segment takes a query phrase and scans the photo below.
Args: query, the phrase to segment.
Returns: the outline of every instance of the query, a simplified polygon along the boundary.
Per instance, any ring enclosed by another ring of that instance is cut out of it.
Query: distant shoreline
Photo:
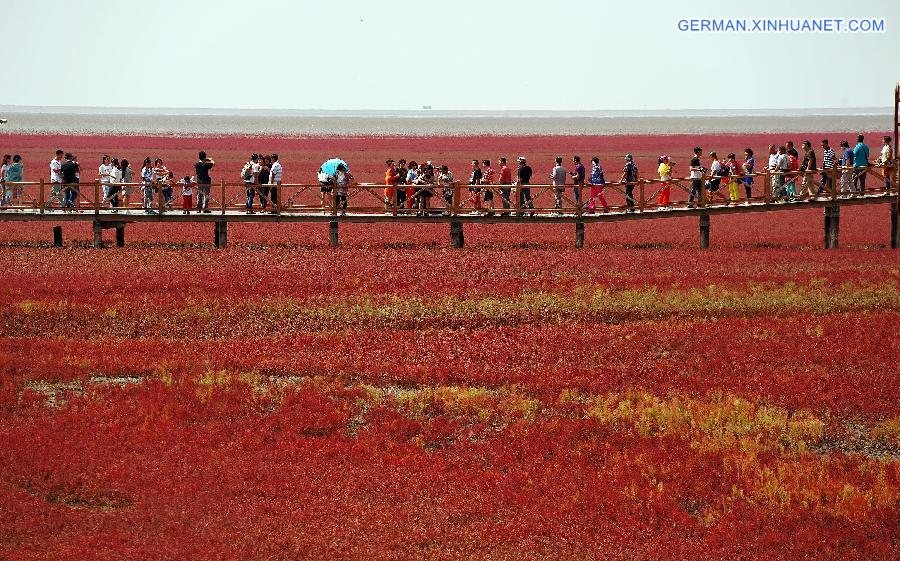
[[[147,136],[246,136],[317,137],[343,136],[362,137],[400,136],[417,137],[448,136],[589,136],[705,134],[745,134],[795,132],[881,132],[893,129],[893,112],[876,108],[858,108],[851,114],[845,109],[778,110],[779,114],[757,114],[750,111],[732,113],[695,110],[689,113],[676,111],[638,112],[622,111],[560,112],[461,112],[430,110],[398,112],[354,112],[231,110],[202,114],[196,109],[164,109],[154,110],[81,108],[83,112],[64,112],[56,110],[69,108],[29,108],[0,106],[0,115],[10,120],[0,127],[0,133]]]

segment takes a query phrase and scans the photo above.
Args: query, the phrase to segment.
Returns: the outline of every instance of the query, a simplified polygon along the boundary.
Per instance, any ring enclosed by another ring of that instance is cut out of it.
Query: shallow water
[[[771,111],[769,115],[754,115],[747,111],[645,112],[614,111],[598,112],[463,112],[441,111],[369,112],[215,110],[154,110],[94,109],[62,110],[54,108],[1,108],[2,116],[9,119],[0,132],[51,134],[186,135],[339,136],[374,136],[569,135],[754,133],[779,132],[884,131],[893,129],[892,117],[885,108],[855,110],[851,115],[845,110],[818,110],[807,112],[792,110]]]

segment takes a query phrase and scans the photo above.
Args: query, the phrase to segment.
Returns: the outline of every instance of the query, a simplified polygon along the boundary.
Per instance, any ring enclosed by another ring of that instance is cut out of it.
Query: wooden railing
[[[346,210],[331,185],[324,194],[320,184],[253,185],[253,205],[247,208],[247,185],[222,181],[209,186],[209,200],[203,206],[209,213],[230,214],[243,212],[280,214],[361,215],[385,214],[397,217],[431,215],[457,216],[468,215],[499,216],[579,216],[607,212],[643,213],[663,210],[659,196],[667,186],[662,180],[641,178],[635,182],[609,182],[602,185],[567,185],[560,187],[545,184],[523,185],[512,184],[468,185],[457,182],[451,185],[402,185],[354,184],[346,187]],[[864,168],[834,167],[828,170],[781,172],[768,170],[736,177],[716,177],[705,175],[701,180],[703,186],[691,201],[691,178],[673,178],[668,184],[670,195],[668,208],[708,208],[742,204],[777,204],[782,202],[830,199],[837,200],[842,197],[897,194],[900,181],[900,169],[875,164]],[[104,214],[111,212],[167,214],[197,211],[200,186],[192,185],[192,208],[182,209],[181,184],[173,184],[170,198],[157,186],[145,200],[142,183],[114,184],[118,196],[106,197],[100,181],[76,184],[47,183],[43,179],[37,182],[5,183],[3,203],[0,214],[25,211],[34,213],[65,212]],[[777,184],[795,183],[797,196],[779,198],[773,191],[776,178],[785,178]],[[859,175],[870,179],[863,190],[856,192],[852,185]],[[751,197],[745,196],[744,177],[753,177]],[[737,182],[737,200],[729,199],[729,182]],[[803,178],[809,178],[815,195],[810,195],[803,186]],[[885,170],[889,170],[892,177],[890,189],[884,188]],[[406,204],[399,204],[398,189],[406,189]],[[73,204],[66,208],[61,202],[67,193]],[[720,183],[716,190],[709,189],[710,181]]]

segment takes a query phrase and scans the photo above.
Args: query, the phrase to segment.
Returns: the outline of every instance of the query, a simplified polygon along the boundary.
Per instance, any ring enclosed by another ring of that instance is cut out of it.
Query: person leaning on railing
[[[283,175],[283,169],[282,165],[279,161],[279,157],[277,153],[274,153],[270,156],[272,164],[271,164],[269,180],[270,188],[269,195],[272,207],[271,213],[276,214],[279,208],[279,201],[278,196],[279,188],[282,183]]]

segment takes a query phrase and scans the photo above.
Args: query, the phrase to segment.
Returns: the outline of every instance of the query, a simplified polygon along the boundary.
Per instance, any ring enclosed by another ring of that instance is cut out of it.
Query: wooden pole
[[[458,215],[460,207],[460,186],[457,184],[453,184],[453,191],[451,207],[451,216],[455,216]],[[452,236],[452,226],[453,222],[451,222],[451,238]],[[460,232],[461,230],[461,224],[459,224]]]
[[[53,243],[54,247],[62,247],[63,243],[62,226],[53,226]]]
[[[95,215],[99,215],[100,205],[100,183],[98,179],[94,184],[94,211]],[[96,224],[99,224],[99,221],[95,224],[95,247],[97,243],[96,239],[97,235],[96,231],[97,229]]]
[[[640,183],[639,194],[640,200],[640,204],[639,206],[640,212],[643,212],[645,208],[645,182],[639,179]]]
[[[102,225],[99,219],[95,219],[93,222],[93,244],[95,248],[103,248],[102,237]]]
[[[710,240],[710,218],[708,212],[701,212],[699,218],[700,246],[701,249],[708,249]]]
[[[125,247],[125,226],[123,222],[115,227],[115,231],[116,247]]]
[[[891,202],[891,227],[890,246],[892,249],[896,249],[900,248],[900,203],[896,202]]]
[[[764,188],[764,204],[770,204],[772,195],[771,188],[772,181],[771,176],[771,172],[768,168],[768,163],[767,165],[764,178],[765,183]]]
[[[824,245],[825,249],[834,249],[838,248],[839,222],[840,207],[836,204],[829,204],[824,207],[824,224],[825,236]]]
[[[331,247],[338,247],[339,243],[339,230],[338,232],[339,223],[335,220],[329,221],[329,242]]]
[[[43,178],[40,179],[39,203],[39,213],[42,214],[44,213],[45,201],[45,183]]]
[[[519,183],[515,183],[515,188],[511,190],[511,193],[514,198],[513,205],[514,212],[517,217],[521,214],[521,206],[522,202],[521,191],[522,187]]]
[[[221,213],[223,216],[226,212],[226,186],[225,181],[223,178],[221,181],[221,197],[220,201],[221,207]]]
[[[461,222],[457,220],[451,220],[450,225],[451,247],[455,249],[462,249],[464,246],[464,241],[463,226]]]
[[[584,244],[585,224],[580,220],[576,222],[575,243],[575,247],[579,249],[583,248]]]

